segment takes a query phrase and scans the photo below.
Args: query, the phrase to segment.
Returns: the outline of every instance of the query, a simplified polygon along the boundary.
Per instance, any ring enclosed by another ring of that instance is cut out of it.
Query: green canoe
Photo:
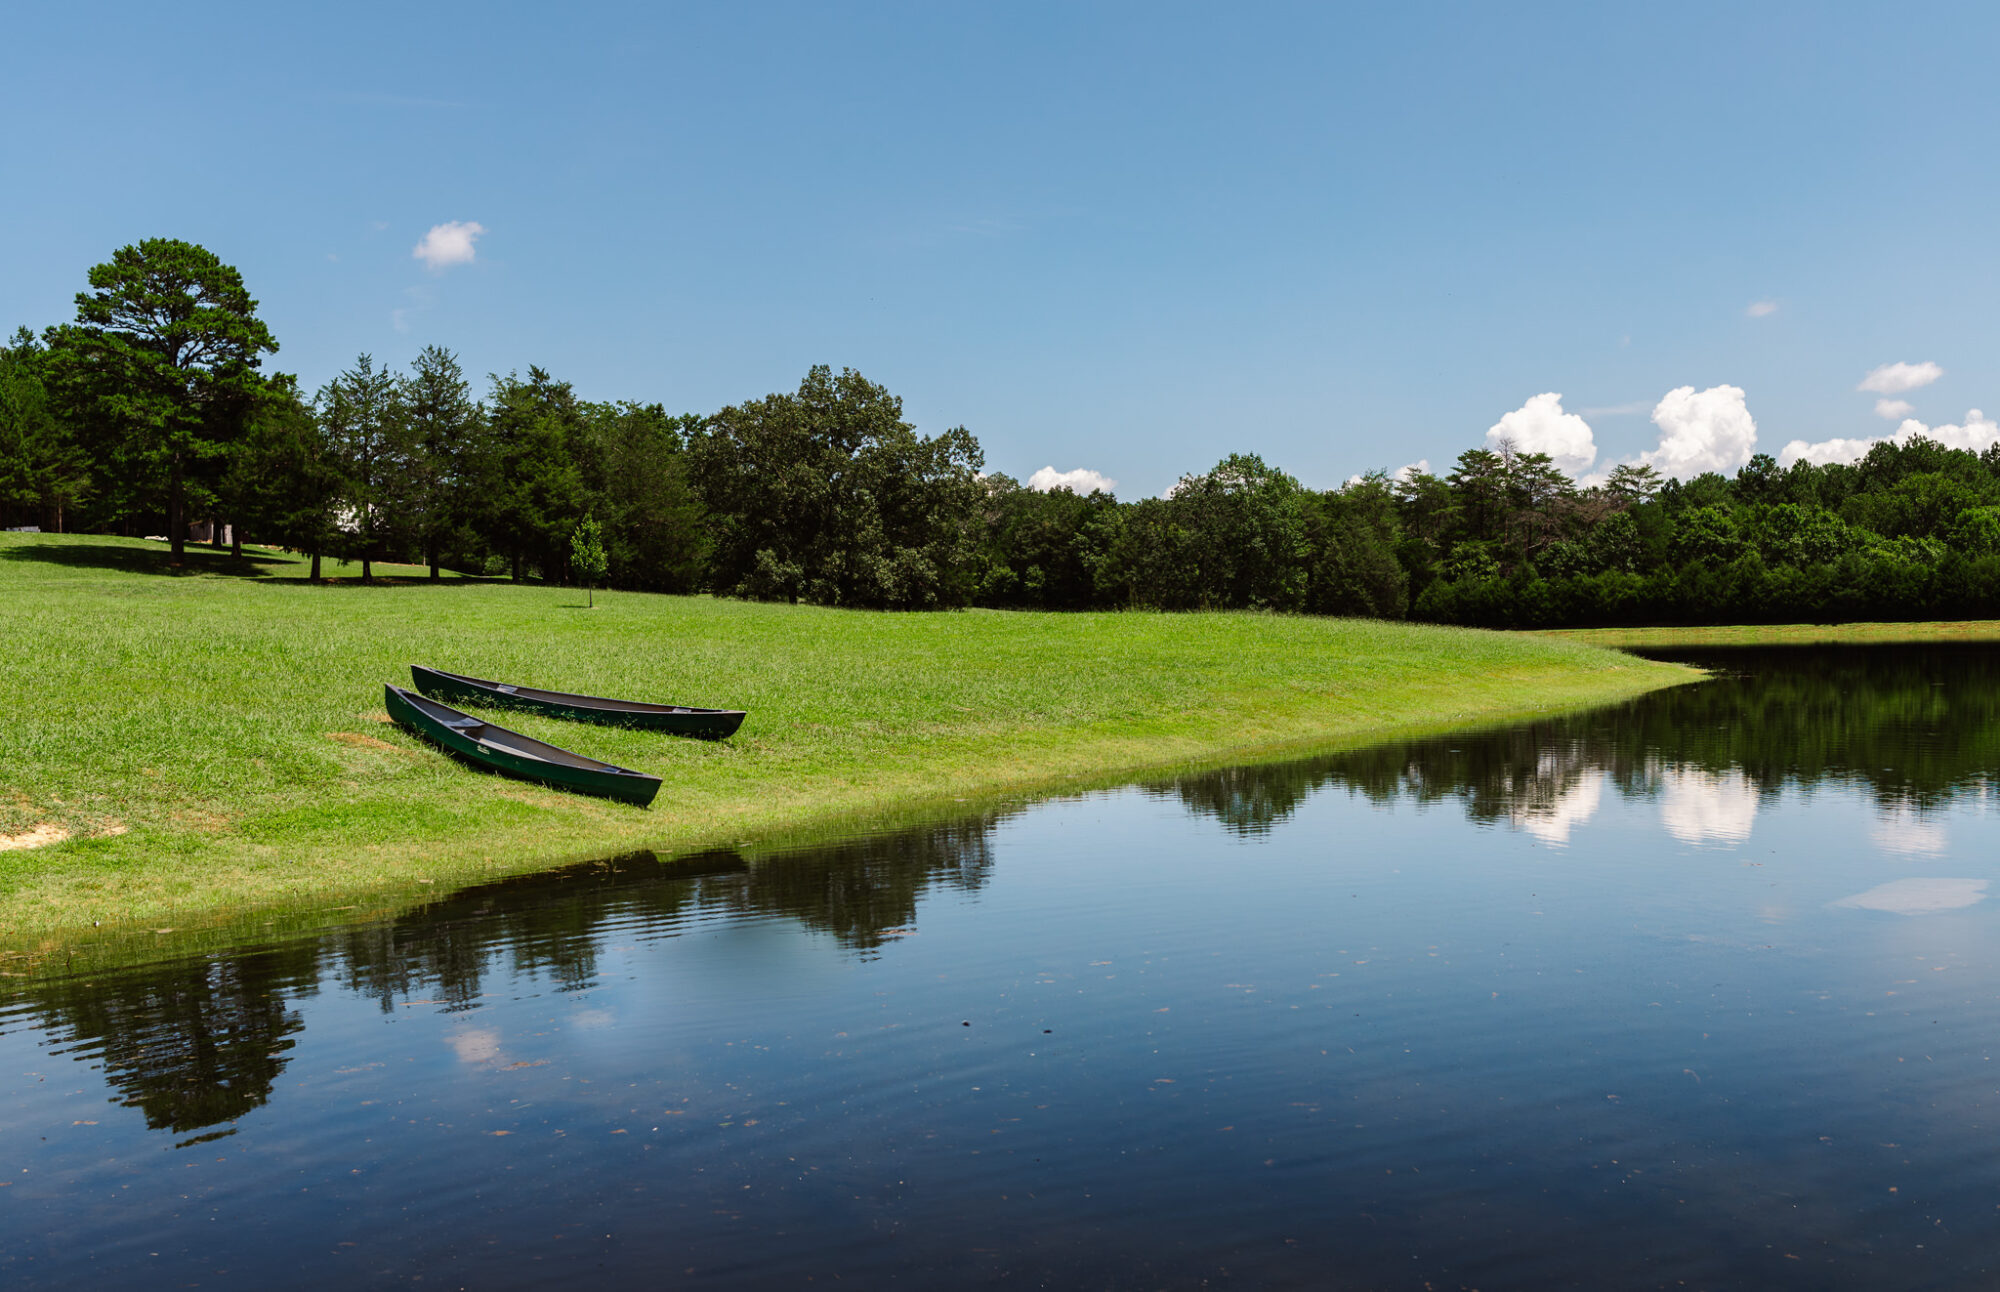
[[[620,700],[525,687],[445,672],[419,665],[410,666],[416,689],[426,696],[451,703],[463,703],[533,712],[553,717],[657,731],[717,740],[735,733],[746,716],[745,712]]]
[[[385,685],[386,710],[400,726],[436,744],[463,761],[513,777],[579,792],[617,799],[643,806],[650,803],[660,787],[660,778],[588,758],[489,723],[394,685]]]

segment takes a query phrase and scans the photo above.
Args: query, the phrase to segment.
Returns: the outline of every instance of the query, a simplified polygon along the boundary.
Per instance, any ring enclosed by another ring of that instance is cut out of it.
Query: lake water
[[[7,1287],[719,1286],[1468,1287],[1983,1287],[2000,1280],[2000,914],[1994,899],[2000,650],[1873,648],[1701,655],[1725,677],[1578,718],[1126,789],[747,863],[728,853],[668,866],[644,856],[463,892],[406,917],[297,943],[80,978],[19,981],[0,1014],[0,1277]]]

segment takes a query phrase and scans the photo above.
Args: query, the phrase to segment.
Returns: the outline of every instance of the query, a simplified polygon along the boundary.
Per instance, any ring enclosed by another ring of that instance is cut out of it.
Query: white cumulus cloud
[[[1656,405],[1651,418],[1662,434],[1658,448],[1639,454],[1638,463],[1653,466],[1669,477],[1685,480],[1708,471],[1729,474],[1749,462],[1756,442],[1756,425],[1746,406],[1744,390],[1724,384],[1698,392],[1690,385],[1670,391]]]
[[[1875,411],[1878,416],[1891,421],[1907,418],[1914,408],[1909,402],[1898,399],[1881,398],[1876,401]]]
[[[412,251],[413,258],[423,261],[432,272],[438,272],[455,265],[472,263],[475,258],[475,241],[487,231],[477,222],[449,221],[432,227]]]
[[[1856,389],[1890,396],[1927,386],[1944,376],[1944,370],[1936,362],[1926,361],[1915,364],[1900,362],[1878,366],[1869,372]]]
[[[1977,453],[2000,442],[2000,426],[1975,408],[1968,411],[1963,423],[1929,426],[1915,419],[1906,419],[1895,432],[1887,436],[1856,438],[1837,438],[1811,443],[1798,439],[1788,442],[1778,455],[1779,465],[1788,467],[1800,459],[1818,465],[1858,462],[1875,444],[1887,442],[1903,445],[1920,436],[1952,449],[1964,449]]]
[[[1780,307],[1776,301],[1767,299],[1751,303],[1746,309],[1746,316],[1753,318],[1761,318],[1769,316],[1777,312]]]
[[[1068,489],[1079,494],[1087,494],[1099,490],[1109,493],[1115,489],[1117,481],[1091,469],[1081,468],[1059,473],[1051,464],[1035,471],[1026,482],[1029,489],[1048,493],[1057,489]]]
[[[1521,451],[1548,454],[1560,470],[1573,476],[1589,467],[1596,457],[1593,431],[1581,416],[1563,411],[1560,393],[1546,392],[1532,397],[1519,409],[1504,415],[1487,433],[1486,440],[1488,447],[1497,447],[1502,440],[1510,441]]]

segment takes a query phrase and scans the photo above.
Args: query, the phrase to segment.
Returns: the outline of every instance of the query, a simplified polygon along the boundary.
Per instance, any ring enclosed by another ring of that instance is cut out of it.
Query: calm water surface
[[[1881,649],[1705,655],[1728,676],[1586,717],[1108,793],[751,863],[727,853],[668,867],[644,856],[460,893],[408,917],[291,944],[83,978],[18,980],[0,1013],[0,1278],[8,1287],[715,1286],[891,1285],[1436,1287],[1985,1287],[2000,1281],[2000,914],[1994,900],[2000,651]]]

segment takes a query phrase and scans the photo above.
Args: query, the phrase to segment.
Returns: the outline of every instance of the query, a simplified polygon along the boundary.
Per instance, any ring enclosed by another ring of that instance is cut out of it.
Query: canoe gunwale
[[[745,711],[623,700],[501,683],[493,680],[481,679],[420,665],[411,665],[413,673],[422,672],[492,693],[501,700],[523,699],[614,712],[667,716],[699,716],[715,717],[743,715]]]
[[[578,754],[469,715],[391,683],[385,686],[385,703],[393,719],[407,729],[475,767],[519,779],[646,806],[653,800],[662,782],[659,777]]]
[[[415,689],[437,702],[524,711],[567,720],[655,731],[682,737],[718,740],[734,735],[748,715],[743,711],[620,700],[508,684],[449,672],[414,663],[410,667]]]

